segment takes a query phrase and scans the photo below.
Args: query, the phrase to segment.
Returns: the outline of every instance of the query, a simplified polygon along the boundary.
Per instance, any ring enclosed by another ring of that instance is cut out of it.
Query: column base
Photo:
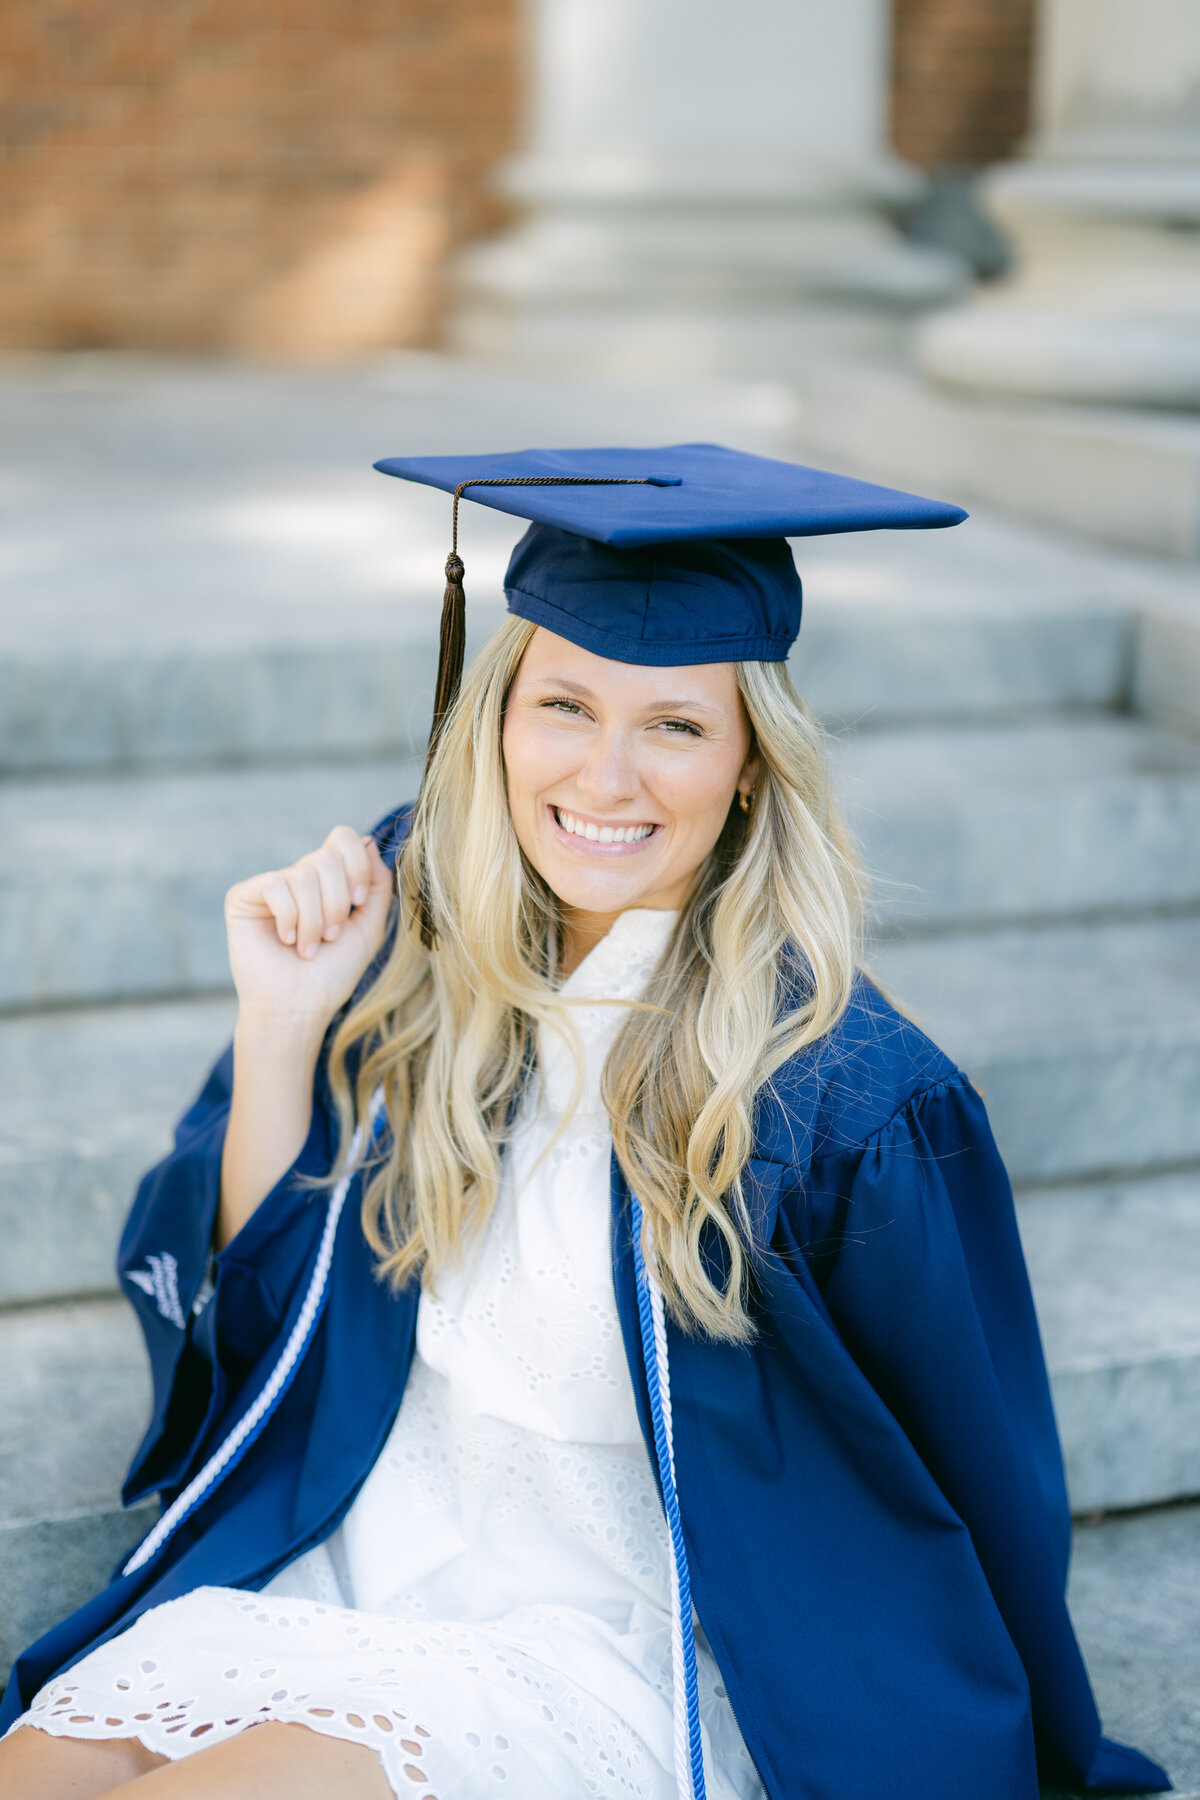
[[[599,304],[529,301],[511,306],[473,294],[460,303],[449,334],[449,347],[460,354],[533,372],[661,383],[710,378],[800,379],[808,368],[832,358],[863,356],[898,362],[905,353],[909,329],[908,317],[861,306],[826,307],[798,302],[767,304],[654,304],[629,300]]]
[[[998,394],[1107,404],[1188,409],[1200,407],[1200,156],[1171,163],[1139,161],[1070,161],[1049,157],[995,171],[984,184],[987,207],[1014,239],[1018,268],[1013,278],[959,308],[925,322],[917,338],[916,357],[921,372],[940,384]]]
[[[1064,313],[982,303],[927,321],[919,330],[915,345],[916,364],[923,374],[944,385],[1022,396],[1092,403],[1190,409],[1200,407],[1200,318],[1079,317]]]
[[[743,162],[718,168],[626,156],[549,169],[533,158],[514,166],[502,185],[529,213],[511,232],[467,251],[456,266],[449,343],[463,353],[542,368],[672,379],[711,375],[785,376],[830,353],[899,354],[912,316],[963,291],[967,279],[960,260],[945,252],[904,243],[885,213],[909,194],[915,177],[889,160],[857,171]]]

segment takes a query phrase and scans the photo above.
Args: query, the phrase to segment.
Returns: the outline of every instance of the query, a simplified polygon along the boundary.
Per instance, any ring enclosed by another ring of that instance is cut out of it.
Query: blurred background
[[[383,454],[706,439],[906,485],[967,504],[973,517],[954,532],[799,541],[806,614],[792,673],[832,730],[841,788],[876,879],[870,964],[983,1088],[1016,1186],[1078,1518],[1072,1601],[1110,1729],[1165,1760],[1183,1793],[1200,1794],[1200,11],[1193,0],[343,0],[21,0],[0,9],[0,928],[0,1662],[93,1589],[148,1523],[116,1498],[146,1407],[142,1350],[111,1273],[115,1243],[137,1176],[158,1154],[233,1020],[220,903],[230,882],[303,853],[341,819],[363,826],[415,789],[431,700],[449,506],[371,472]],[[513,522],[466,506],[461,534],[473,641],[497,623]]]

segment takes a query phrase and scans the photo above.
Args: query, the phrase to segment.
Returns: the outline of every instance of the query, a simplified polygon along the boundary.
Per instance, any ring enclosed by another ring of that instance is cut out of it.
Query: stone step
[[[227,989],[230,983],[223,917],[223,898],[231,883],[266,868],[285,865],[319,845],[333,825],[345,822],[364,830],[419,788],[420,764],[382,762],[363,765],[7,784],[0,794],[0,1008]]]
[[[6,1375],[0,1402],[0,1439],[6,1450],[0,1462],[0,1679],[23,1646],[79,1604],[107,1580],[117,1559],[144,1535],[155,1514],[151,1504],[123,1514],[119,1500],[120,1485],[148,1416],[150,1386],[140,1331],[125,1301],[113,1299],[27,1309],[0,1316],[0,1359]]]
[[[1200,919],[1184,918],[1097,925],[1009,929],[880,944],[869,960],[884,987],[960,1064],[984,1094],[1001,1149],[1014,1179],[1022,1183],[1160,1168],[1200,1159]]]
[[[250,605],[232,642],[211,631],[200,643],[163,644],[161,631],[126,647],[90,646],[71,630],[56,644],[12,652],[0,644],[0,775],[336,758],[420,755],[428,732],[438,642],[438,559],[431,554],[429,588],[396,593],[383,614],[377,606],[342,618],[343,630],[315,633],[258,619]],[[900,720],[1001,716],[1120,705],[1127,693],[1131,616],[1121,608],[1062,594],[1022,605],[1013,594],[979,601],[961,590],[950,605],[922,595],[875,597],[885,571],[880,547],[861,553],[862,591],[841,591],[848,570],[827,551],[803,546],[797,560],[806,573],[806,619],[790,670],[806,698],[831,724],[867,728]],[[475,555],[468,650],[473,652],[504,616],[495,594],[500,569],[482,571]]]
[[[998,1138],[1015,1179],[1025,1184],[1200,1161],[1200,1112],[1194,1103],[1200,1072],[1200,921],[1170,920],[1141,924],[1000,932],[880,945],[872,961],[888,989],[904,999],[984,1090]],[[64,1011],[0,1019],[0,1227],[9,1250],[0,1263],[0,1304],[96,1291],[110,1286],[112,1247],[138,1174],[165,1150],[171,1125],[232,1028],[233,1001],[216,999]]]
[[[933,387],[908,370],[844,361],[807,372],[797,438],[800,454],[868,467],[878,478],[921,490],[942,491],[968,505],[974,501],[1136,551],[1193,560],[1200,547],[1200,429],[1193,417],[1164,411],[971,396]],[[862,429],[864,416],[872,420],[869,434]]]
[[[876,882],[875,923],[884,933],[1000,920],[1200,905],[1200,749],[1121,718],[1085,717],[1050,725],[963,726],[856,733],[839,746],[842,782]],[[13,782],[0,790],[0,1009],[210,991],[229,984],[221,901],[230,883],[259,869],[289,862],[317,844],[336,821],[365,826],[418,789],[418,763],[380,762],[296,768]]]
[[[1107,1734],[1135,1745],[1164,1766],[1174,1783],[1173,1800],[1200,1800],[1200,1505],[1159,1509],[1082,1524],[1075,1532],[1069,1593],[1071,1609]]]
[[[1140,1506],[1200,1493],[1200,1170],[1154,1178],[1021,1191],[1019,1198],[1021,1231],[1035,1293],[1063,1442],[1073,1509],[1077,1514]]]
[[[1200,904],[1200,747],[1159,733],[1129,718],[1097,717],[1054,722],[883,730],[852,735],[839,744],[840,777],[847,807],[875,881],[875,929],[885,932]]]
[[[1121,708],[1129,701],[1134,630],[1143,587],[1077,543],[982,515],[950,531],[873,533],[795,541],[793,549],[805,592],[803,626],[791,660],[791,673],[802,693],[828,724],[873,728],[921,719],[966,720],[1088,708]]]
[[[1133,681],[1130,699],[1133,710],[1172,729],[1200,739],[1200,582],[1191,579],[1173,585],[1173,590],[1155,596],[1141,607],[1136,620]]]
[[[0,656],[0,774],[220,765],[328,758],[417,755],[428,733],[437,658],[438,609],[429,595],[396,598],[378,632],[363,641],[346,634],[335,640],[304,643],[294,631],[264,641],[160,645],[151,641],[113,650],[76,645]],[[488,625],[499,624],[502,610],[495,605],[474,607],[470,647],[478,647]]]
[[[139,1176],[170,1147],[172,1124],[198,1091],[207,1070],[230,1036],[235,1016],[234,1001],[225,997],[185,1003],[55,1012],[0,1021],[0,1226],[6,1249],[0,1260],[0,1307],[61,1296],[95,1294],[115,1287],[114,1258],[118,1237]]]
[[[0,376],[0,774],[120,766],[411,754],[423,745],[431,700],[449,509],[446,496],[378,476],[369,465],[382,454],[491,451],[503,443],[666,443],[716,437],[743,449],[788,456],[795,401],[771,384],[725,383],[653,389],[518,378],[443,357],[408,356],[340,371],[267,371],[96,359]],[[975,520],[953,532],[868,533],[795,545],[806,591],[805,627],[793,667],[817,708],[842,723],[1120,704],[1128,694],[1131,602],[1099,557],[1008,524]],[[501,576],[521,523],[478,504],[461,514],[472,643],[502,617]]]

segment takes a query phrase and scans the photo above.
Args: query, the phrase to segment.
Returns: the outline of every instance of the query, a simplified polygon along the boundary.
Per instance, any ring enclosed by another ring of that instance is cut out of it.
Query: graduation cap
[[[373,465],[381,472],[452,493],[452,549],[446,563],[439,663],[429,757],[460,688],[465,642],[464,564],[458,552],[458,507],[463,496],[531,522],[512,554],[504,582],[509,610],[601,656],[628,663],[664,666],[724,661],[785,659],[800,627],[802,591],[787,539],[886,528],[907,529],[952,526],[967,517],[959,507],[812,468],[739,452],[711,443],[652,448],[537,449],[490,455],[384,458]]]
[[[648,449],[527,450],[493,455],[383,458],[373,466],[381,472],[452,493],[452,549],[447,561],[432,745],[461,681],[465,632],[464,566],[458,551],[458,506],[462,496],[531,522],[512,554],[504,582],[509,610],[595,653],[623,662],[665,666],[717,661],[784,660],[799,630],[802,590],[786,538],[884,529],[950,527],[967,517],[960,507],[815,469],[702,443]]]

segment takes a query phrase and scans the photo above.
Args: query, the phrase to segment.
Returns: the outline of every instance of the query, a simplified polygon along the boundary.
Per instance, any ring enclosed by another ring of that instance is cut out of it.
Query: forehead
[[[678,704],[692,699],[699,704],[737,709],[741,702],[732,662],[659,666],[624,663],[597,655],[539,625],[526,648],[516,679],[523,685],[537,683],[559,684],[609,700],[643,704],[664,699]]]

